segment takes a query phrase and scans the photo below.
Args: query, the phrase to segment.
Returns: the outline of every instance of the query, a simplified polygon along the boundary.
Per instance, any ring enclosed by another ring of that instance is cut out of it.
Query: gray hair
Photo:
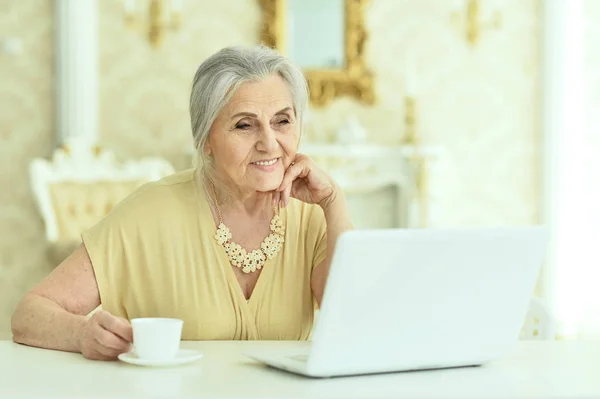
[[[308,101],[308,91],[306,81],[301,70],[275,50],[262,45],[251,47],[226,47],[205,60],[197,69],[193,82],[190,99],[190,111],[191,125],[194,143],[197,153],[196,166],[200,166],[204,169],[211,166],[210,159],[206,156],[204,149],[212,125],[223,108],[230,100],[240,86],[246,82],[255,82],[263,80],[274,74],[280,75],[289,87],[293,100],[294,109],[298,123],[300,137],[303,127],[303,119]]]

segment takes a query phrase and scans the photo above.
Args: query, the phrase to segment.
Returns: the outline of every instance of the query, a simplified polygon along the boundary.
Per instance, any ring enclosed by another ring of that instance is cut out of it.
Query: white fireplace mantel
[[[363,143],[347,145],[343,144],[307,143],[301,146],[300,151],[314,159],[316,163],[326,171],[347,195],[353,196],[370,194],[391,187],[395,189],[395,203],[396,214],[392,215],[396,221],[395,227],[417,227],[422,224],[418,219],[420,214],[419,209],[431,207],[429,198],[420,198],[424,202],[420,202],[416,190],[416,172],[412,166],[411,158],[418,155],[424,158],[429,169],[441,154],[439,149],[431,147],[416,147],[408,145],[390,146]],[[377,212],[377,203],[368,209],[364,209],[365,212]],[[357,211],[362,214],[363,210]]]

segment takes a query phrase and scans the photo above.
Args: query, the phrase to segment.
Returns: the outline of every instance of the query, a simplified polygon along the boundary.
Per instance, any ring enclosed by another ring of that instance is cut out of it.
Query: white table
[[[183,342],[182,347],[199,349],[206,356],[193,364],[171,368],[144,368],[123,363],[90,361],[77,354],[64,353],[21,346],[8,341],[0,341],[0,398],[137,398],[141,397],[188,398],[412,398],[517,398],[521,399],[530,398],[600,398],[600,342],[522,342],[511,356],[483,367],[324,379],[309,379],[266,367],[239,355],[245,349],[271,345],[294,345],[288,342]]]

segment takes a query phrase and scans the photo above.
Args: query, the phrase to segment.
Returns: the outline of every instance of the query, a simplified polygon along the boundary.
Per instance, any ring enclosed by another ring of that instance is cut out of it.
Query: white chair
[[[520,336],[520,340],[555,340],[555,321],[550,311],[543,301],[539,298],[533,296]]]
[[[96,223],[103,217],[120,201],[142,184],[159,179],[174,172],[173,166],[165,160],[158,158],[145,158],[135,161],[117,162],[113,153],[83,140],[71,140],[65,145],[55,150],[51,160],[35,158],[30,165],[30,174],[31,184],[35,199],[45,225],[45,233],[50,246],[52,262],[57,265],[81,242],[79,234]]]

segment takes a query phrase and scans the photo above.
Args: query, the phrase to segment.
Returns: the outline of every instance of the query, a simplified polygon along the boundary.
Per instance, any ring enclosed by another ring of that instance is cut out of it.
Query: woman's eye
[[[278,122],[280,124],[288,124],[291,122],[288,119],[284,119]]]
[[[251,126],[250,124],[244,123],[240,123],[240,124],[235,125],[236,129],[244,130],[248,130]]]

